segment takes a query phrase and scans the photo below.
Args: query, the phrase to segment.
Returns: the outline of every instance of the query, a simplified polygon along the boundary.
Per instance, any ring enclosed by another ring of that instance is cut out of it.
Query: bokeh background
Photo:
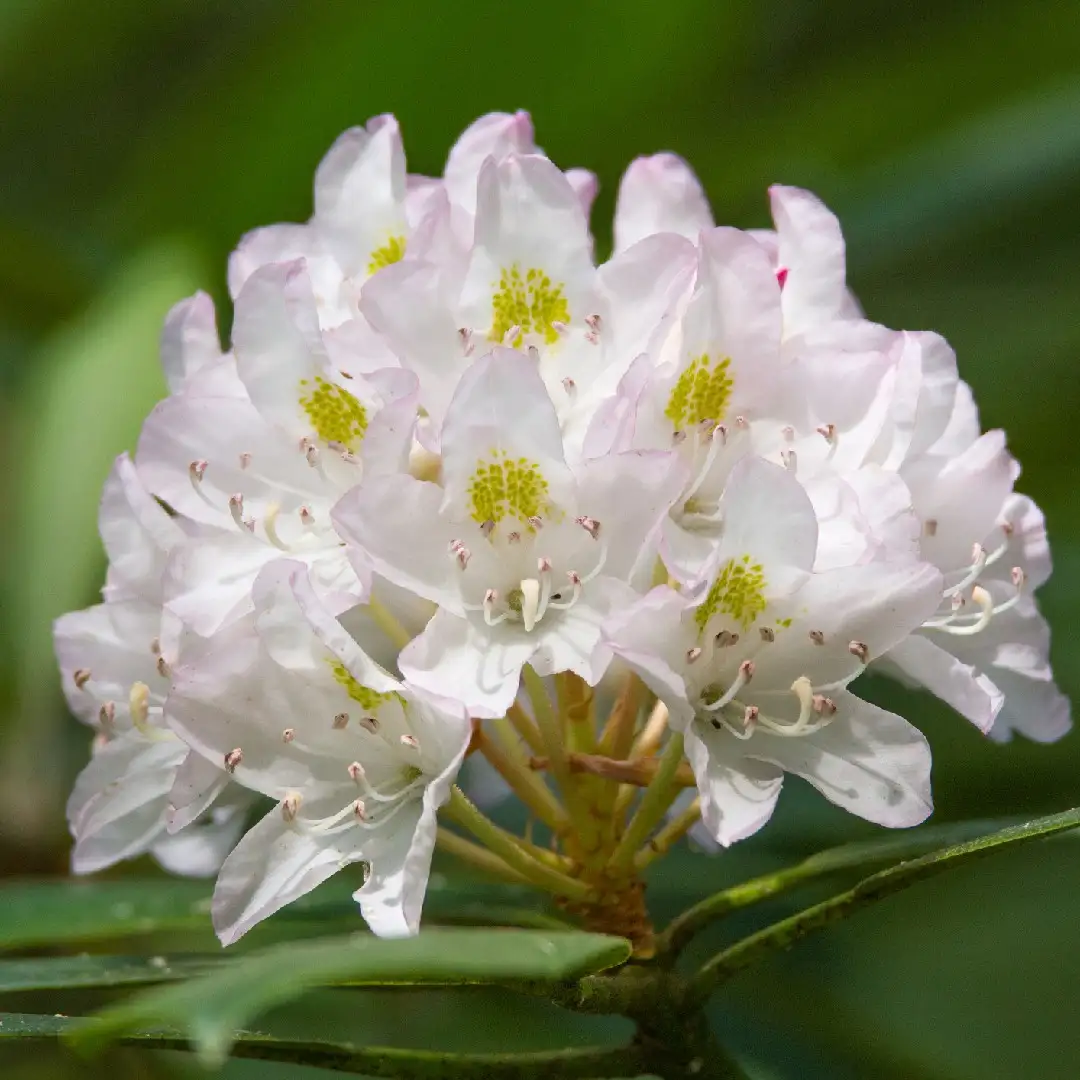
[[[718,221],[748,227],[767,224],[766,186],[773,180],[813,188],[840,214],[848,241],[849,278],[871,317],[896,327],[936,329],[951,339],[989,427],[1003,426],[1024,468],[1022,487],[1046,509],[1057,569],[1041,600],[1054,629],[1054,667],[1067,694],[1080,691],[1080,375],[1080,5],[1012,0],[828,0],[547,2],[543,3],[277,0],[6,0],[0,7],[0,634],[0,876],[63,874],[69,849],[62,811],[68,785],[86,756],[86,732],[65,714],[53,668],[49,627],[56,614],[94,602],[104,566],[94,524],[99,487],[116,452],[132,447],[141,419],[164,390],[156,359],[158,327],[170,304],[201,286],[225,303],[225,258],[243,231],[260,224],[309,216],[313,168],[340,130],[387,110],[398,115],[412,171],[437,175],[456,133],[490,109],[529,109],[544,148],[561,166],[586,165],[602,179],[592,225],[604,251],[619,173],[634,155],[670,148],[692,161],[710,194]],[[716,1005],[716,1023],[756,1077],[1074,1080],[1080,1073],[1080,919],[1080,840],[1068,837],[1002,856],[911,890],[733,983]],[[1028,815],[1080,804],[1080,735],[1051,746],[992,744],[925,698],[874,686],[874,694],[923,725],[935,747],[936,820]],[[384,995],[365,999],[366,1022],[422,1045],[495,1047],[508,1029],[532,1046],[598,1034],[575,1018],[509,1005],[504,997]],[[791,786],[774,825],[720,860],[688,855],[663,866],[651,890],[660,913],[794,855],[872,832]],[[182,1075],[190,1062],[119,1055],[103,1066],[38,1055],[6,1059],[4,1076]],[[327,993],[267,1023],[349,1032],[358,1010]],[[232,1064],[229,1076],[302,1076],[302,1069]]]

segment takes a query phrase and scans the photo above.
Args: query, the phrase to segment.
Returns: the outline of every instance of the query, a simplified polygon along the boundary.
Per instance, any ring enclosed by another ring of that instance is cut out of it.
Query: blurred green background
[[[592,226],[605,249],[619,173],[634,155],[671,148],[690,160],[708,189],[718,221],[748,227],[767,224],[766,186],[774,180],[812,188],[841,215],[848,241],[850,279],[871,317],[896,327],[937,329],[951,339],[989,427],[1003,426],[1025,470],[1021,486],[1047,511],[1057,570],[1041,599],[1054,629],[1054,667],[1067,694],[1080,690],[1080,526],[1075,435],[1080,399],[1080,5],[996,0],[973,2],[624,0],[620,4],[471,2],[212,0],[5,0],[0,3],[0,499],[4,512],[0,593],[0,875],[63,873],[68,850],[62,803],[86,752],[86,734],[64,712],[53,667],[48,624],[58,613],[93,602],[104,565],[94,530],[98,491],[114,454],[132,446],[141,419],[164,390],[155,357],[159,322],[172,302],[202,286],[224,303],[225,258],[242,232],[259,224],[308,217],[312,170],[339,131],[392,110],[403,126],[411,171],[438,175],[456,133],[490,109],[529,109],[541,144],[561,166],[586,165],[602,179]],[[1080,1075],[1080,1034],[1073,1015],[1080,990],[1080,839],[1049,842],[916,888],[733,984],[717,1004],[717,1023],[758,1077],[1070,1079]],[[873,688],[927,730],[935,746],[936,820],[1030,814],[1080,804],[1080,736],[1051,747],[992,744],[924,698]],[[726,881],[868,830],[790,785],[776,823],[721,860],[687,856],[662,868],[652,891],[668,912]],[[461,1016],[478,1046],[515,1027],[525,1041],[571,1040],[598,1029],[490,999],[382,995],[365,1006],[375,1026],[441,1047],[463,1042]],[[327,994],[279,1023],[348,1029],[354,1008]],[[11,1059],[6,1076],[95,1075],[95,1066],[38,1057]],[[152,1059],[119,1056],[100,1069],[141,1077]],[[235,1064],[234,1077],[302,1075],[297,1069]],[[168,1075],[189,1067],[178,1057],[152,1066]]]

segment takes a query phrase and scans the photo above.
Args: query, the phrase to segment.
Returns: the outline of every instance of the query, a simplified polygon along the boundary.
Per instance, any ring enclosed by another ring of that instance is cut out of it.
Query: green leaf
[[[806,882],[845,871],[879,864],[900,862],[947,845],[986,835],[1013,823],[1005,820],[978,820],[925,827],[888,836],[884,838],[850,843],[817,853],[790,867],[768,873],[723,890],[703,900],[676,917],[658,938],[657,953],[671,962],[692,937],[731,912],[778,896]]]
[[[104,1011],[100,1021],[80,1029],[75,1039],[84,1045],[99,1045],[111,1038],[148,1025],[163,1025],[189,1034],[203,1063],[218,1064],[225,1059],[237,1030],[269,1008],[294,999],[311,987],[334,985],[453,985],[569,981],[622,963],[630,957],[630,944],[622,938],[578,932],[519,930],[468,930],[432,929],[410,939],[382,939],[361,935],[309,943],[291,943],[256,952],[178,985],[154,989]]]
[[[117,938],[158,932],[207,927],[210,916],[210,892],[206,883],[187,880],[162,879],[158,880],[70,881],[15,883],[0,887],[0,909],[4,914],[0,927],[0,950],[22,949],[39,946]]]
[[[222,962],[219,957],[199,956],[93,956],[0,960],[0,993],[58,989],[93,988],[147,984],[177,980],[205,970],[209,965]]]
[[[602,1046],[518,1053],[449,1053],[362,1046],[340,1040],[303,1043],[247,1032],[236,1032],[231,1050],[234,1057],[301,1064],[347,1073],[402,1079],[437,1080],[448,1076],[460,1080],[525,1080],[529,1078],[558,1079],[638,1076],[642,1071],[641,1053],[634,1047]],[[82,1034],[88,1027],[101,1026],[98,1021],[62,1016],[0,1013],[0,1042],[38,1043],[52,1042],[61,1037]],[[191,1050],[185,1039],[157,1031],[132,1032],[120,1040],[124,1045],[148,1049]]]
[[[800,939],[854,913],[864,907],[929,877],[965,862],[991,854],[1006,846],[1024,843],[1080,826],[1080,807],[1010,827],[935,851],[879,872],[857,883],[854,887],[752,934],[716,955],[703,966],[693,980],[692,987],[695,996],[701,1000],[737,972],[775,950],[788,947]],[[823,853],[820,857],[826,864],[839,862],[838,854]]]
[[[20,882],[0,886],[0,952],[44,946],[136,937],[158,932],[195,931],[209,934],[211,887],[204,882],[165,878],[148,880],[128,879],[113,881],[79,880]],[[515,925],[546,929],[564,928],[568,925],[552,915],[525,905],[538,899],[534,889],[496,883],[479,884],[432,875],[424,915],[425,924]],[[287,922],[294,927],[303,920],[318,937],[361,926],[358,910],[350,895],[355,883],[338,879],[275,914],[271,923]]]

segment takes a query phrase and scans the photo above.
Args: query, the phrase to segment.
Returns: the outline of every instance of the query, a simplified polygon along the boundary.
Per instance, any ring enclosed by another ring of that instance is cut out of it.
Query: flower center
[[[677,431],[684,431],[707,420],[716,423],[724,419],[734,386],[734,381],[730,373],[731,359],[724,356],[713,363],[707,353],[692,359],[688,367],[682,372],[671,391],[665,414]]]
[[[536,462],[530,462],[526,457],[512,458],[503,451],[493,449],[489,462],[479,461],[468,486],[471,517],[480,525],[491,522],[493,528],[509,516],[524,522],[548,512],[548,483]]]
[[[404,236],[391,236],[384,245],[376,248],[371,252],[367,269],[369,275],[376,273],[377,271],[401,260],[405,255],[406,240]]]
[[[761,563],[753,562],[751,555],[745,554],[739,559],[731,558],[725,562],[714,580],[704,601],[696,610],[694,616],[699,631],[704,632],[716,615],[728,616],[747,630],[768,606],[764,594],[766,583]]]
[[[335,444],[350,452],[354,451],[362,441],[368,425],[367,411],[361,402],[343,387],[320,376],[316,376],[313,380],[301,379],[299,402],[320,439],[329,444]]]
[[[565,324],[570,322],[570,310],[561,284],[554,284],[543,270],[529,267],[523,277],[519,264],[515,263],[502,271],[492,299],[492,324],[488,339],[517,347],[521,345],[526,335],[534,334],[550,346],[559,340],[558,324]]]

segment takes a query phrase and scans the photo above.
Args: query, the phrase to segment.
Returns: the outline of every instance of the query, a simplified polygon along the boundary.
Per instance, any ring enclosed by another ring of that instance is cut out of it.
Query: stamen
[[[236,769],[241,763],[243,759],[243,753],[241,748],[237,747],[230,751],[224,755],[224,766],[226,771],[231,774],[235,773]]]
[[[409,749],[419,750],[420,746],[418,741],[414,735],[406,733],[400,736],[400,744]]]
[[[741,636],[737,633],[724,629],[715,634],[714,641],[717,647],[724,648],[733,646],[739,642]]]
[[[796,433],[794,427],[787,425],[781,429],[781,433],[784,439],[789,443],[794,442]]]
[[[510,532],[507,537],[507,542],[511,544],[518,544],[521,540],[521,533],[515,530]]]
[[[832,445],[836,442],[836,425],[829,423],[816,427],[816,432],[822,436],[826,442]]]
[[[201,481],[208,467],[208,461],[201,459],[193,460],[189,465],[189,477],[194,485]]]
[[[869,648],[864,642],[853,640],[848,643],[848,651],[859,660],[861,664],[866,665],[869,661]]]
[[[753,662],[749,660],[744,660],[739,667],[737,676],[728,689],[714,702],[702,705],[703,710],[709,712],[718,711],[728,705],[737,695],[752,679],[755,669]]]
[[[797,472],[798,459],[795,449],[785,449],[780,452],[781,461],[784,467],[793,474]]]
[[[164,657],[159,655],[156,662],[156,668],[160,676],[167,679],[171,674],[171,670],[167,662]]]
[[[577,388],[575,381],[571,377],[567,377],[562,380],[563,388],[567,395],[572,401],[576,398]]]
[[[823,632],[819,630],[811,630],[808,635],[812,643],[818,646],[823,646],[825,642],[825,637]]]
[[[314,445],[309,445],[305,451],[305,457],[309,465],[313,468],[321,468],[320,460],[321,456],[318,447]]]
[[[509,327],[505,333],[502,340],[502,345],[506,347],[513,347],[518,338],[521,333],[521,326],[516,324]]]
[[[495,609],[495,605],[499,598],[498,592],[492,588],[485,591],[483,606],[485,623],[489,626],[496,626],[510,618],[510,612],[506,611],[496,614]]]
[[[766,626],[759,627],[759,634],[763,642],[768,643],[774,643],[776,636],[775,631],[773,628]]]
[[[299,514],[302,525],[306,527],[312,527],[315,521],[314,516],[309,508],[305,505],[299,508]]]
[[[938,523],[936,519],[927,519],[923,525],[923,533],[928,537],[933,537],[936,535],[938,527]]]
[[[536,531],[538,531],[543,528],[543,521],[539,516],[533,515],[527,519],[529,525]]]
[[[99,722],[102,727],[106,729],[110,729],[114,726],[115,722],[116,704],[111,701],[107,701],[99,708]]]
[[[465,570],[471,557],[471,552],[460,539],[452,539],[449,544],[449,553],[455,557],[460,569]]]
[[[490,537],[495,528],[495,521],[488,519],[481,524],[480,529],[482,536],[486,539]]]
[[[250,532],[254,532],[254,519],[243,517],[244,501],[242,493],[237,493],[230,496],[229,503],[230,514],[237,526]]]
[[[379,730],[380,724],[377,718],[373,716],[366,716],[361,718],[357,721],[361,727],[372,734],[376,734]]]
[[[465,357],[471,356],[474,350],[473,331],[467,327],[458,328],[457,334]]]
[[[689,649],[686,654],[686,661],[689,665],[695,662],[702,656],[702,649],[696,646]]]
[[[283,743],[287,744],[293,741],[295,734],[295,729],[290,727],[284,729],[281,737]]]
[[[150,651],[153,656],[161,656],[161,646],[159,637],[155,637],[151,640],[150,647]]]
[[[833,700],[821,694],[815,694],[812,699],[812,706],[815,712],[820,715],[831,716],[836,715],[837,707]]]
[[[76,687],[82,690],[92,677],[91,669],[87,668],[78,668],[73,673],[73,680]]]
[[[353,761],[347,768],[348,775],[356,783],[366,783],[366,776],[365,771],[359,762]]]
[[[956,584],[944,590],[942,598],[948,598],[963,592],[969,586],[976,582],[987,564],[988,556],[984,547],[978,543],[974,543],[972,551],[972,562],[964,578]]]
[[[527,353],[531,361],[538,365],[540,362],[540,354],[536,344],[530,344],[527,348]]]
[[[776,278],[781,291],[784,287],[788,278],[789,272],[788,268],[784,267],[781,267],[776,270]]]
[[[247,469],[251,462],[252,458],[252,454],[249,452],[241,452],[239,456],[239,462],[241,470]]]
[[[576,571],[571,570],[567,572],[567,577],[572,587],[572,593],[570,598],[566,600],[550,600],[548,604],[548,608],[560,609],[567,609],[574,606],[580,598],[582,593],[583,579]]]
[[[566,334],[570,329],[567,323],[562,321],[554,320],[551,323],[552,328],[560,335]]]
[[[349,713],[345,712],[340,712],[334,716],[332,723],[332,728],[335,730],[342,730],[347,727],[350,719]]]

